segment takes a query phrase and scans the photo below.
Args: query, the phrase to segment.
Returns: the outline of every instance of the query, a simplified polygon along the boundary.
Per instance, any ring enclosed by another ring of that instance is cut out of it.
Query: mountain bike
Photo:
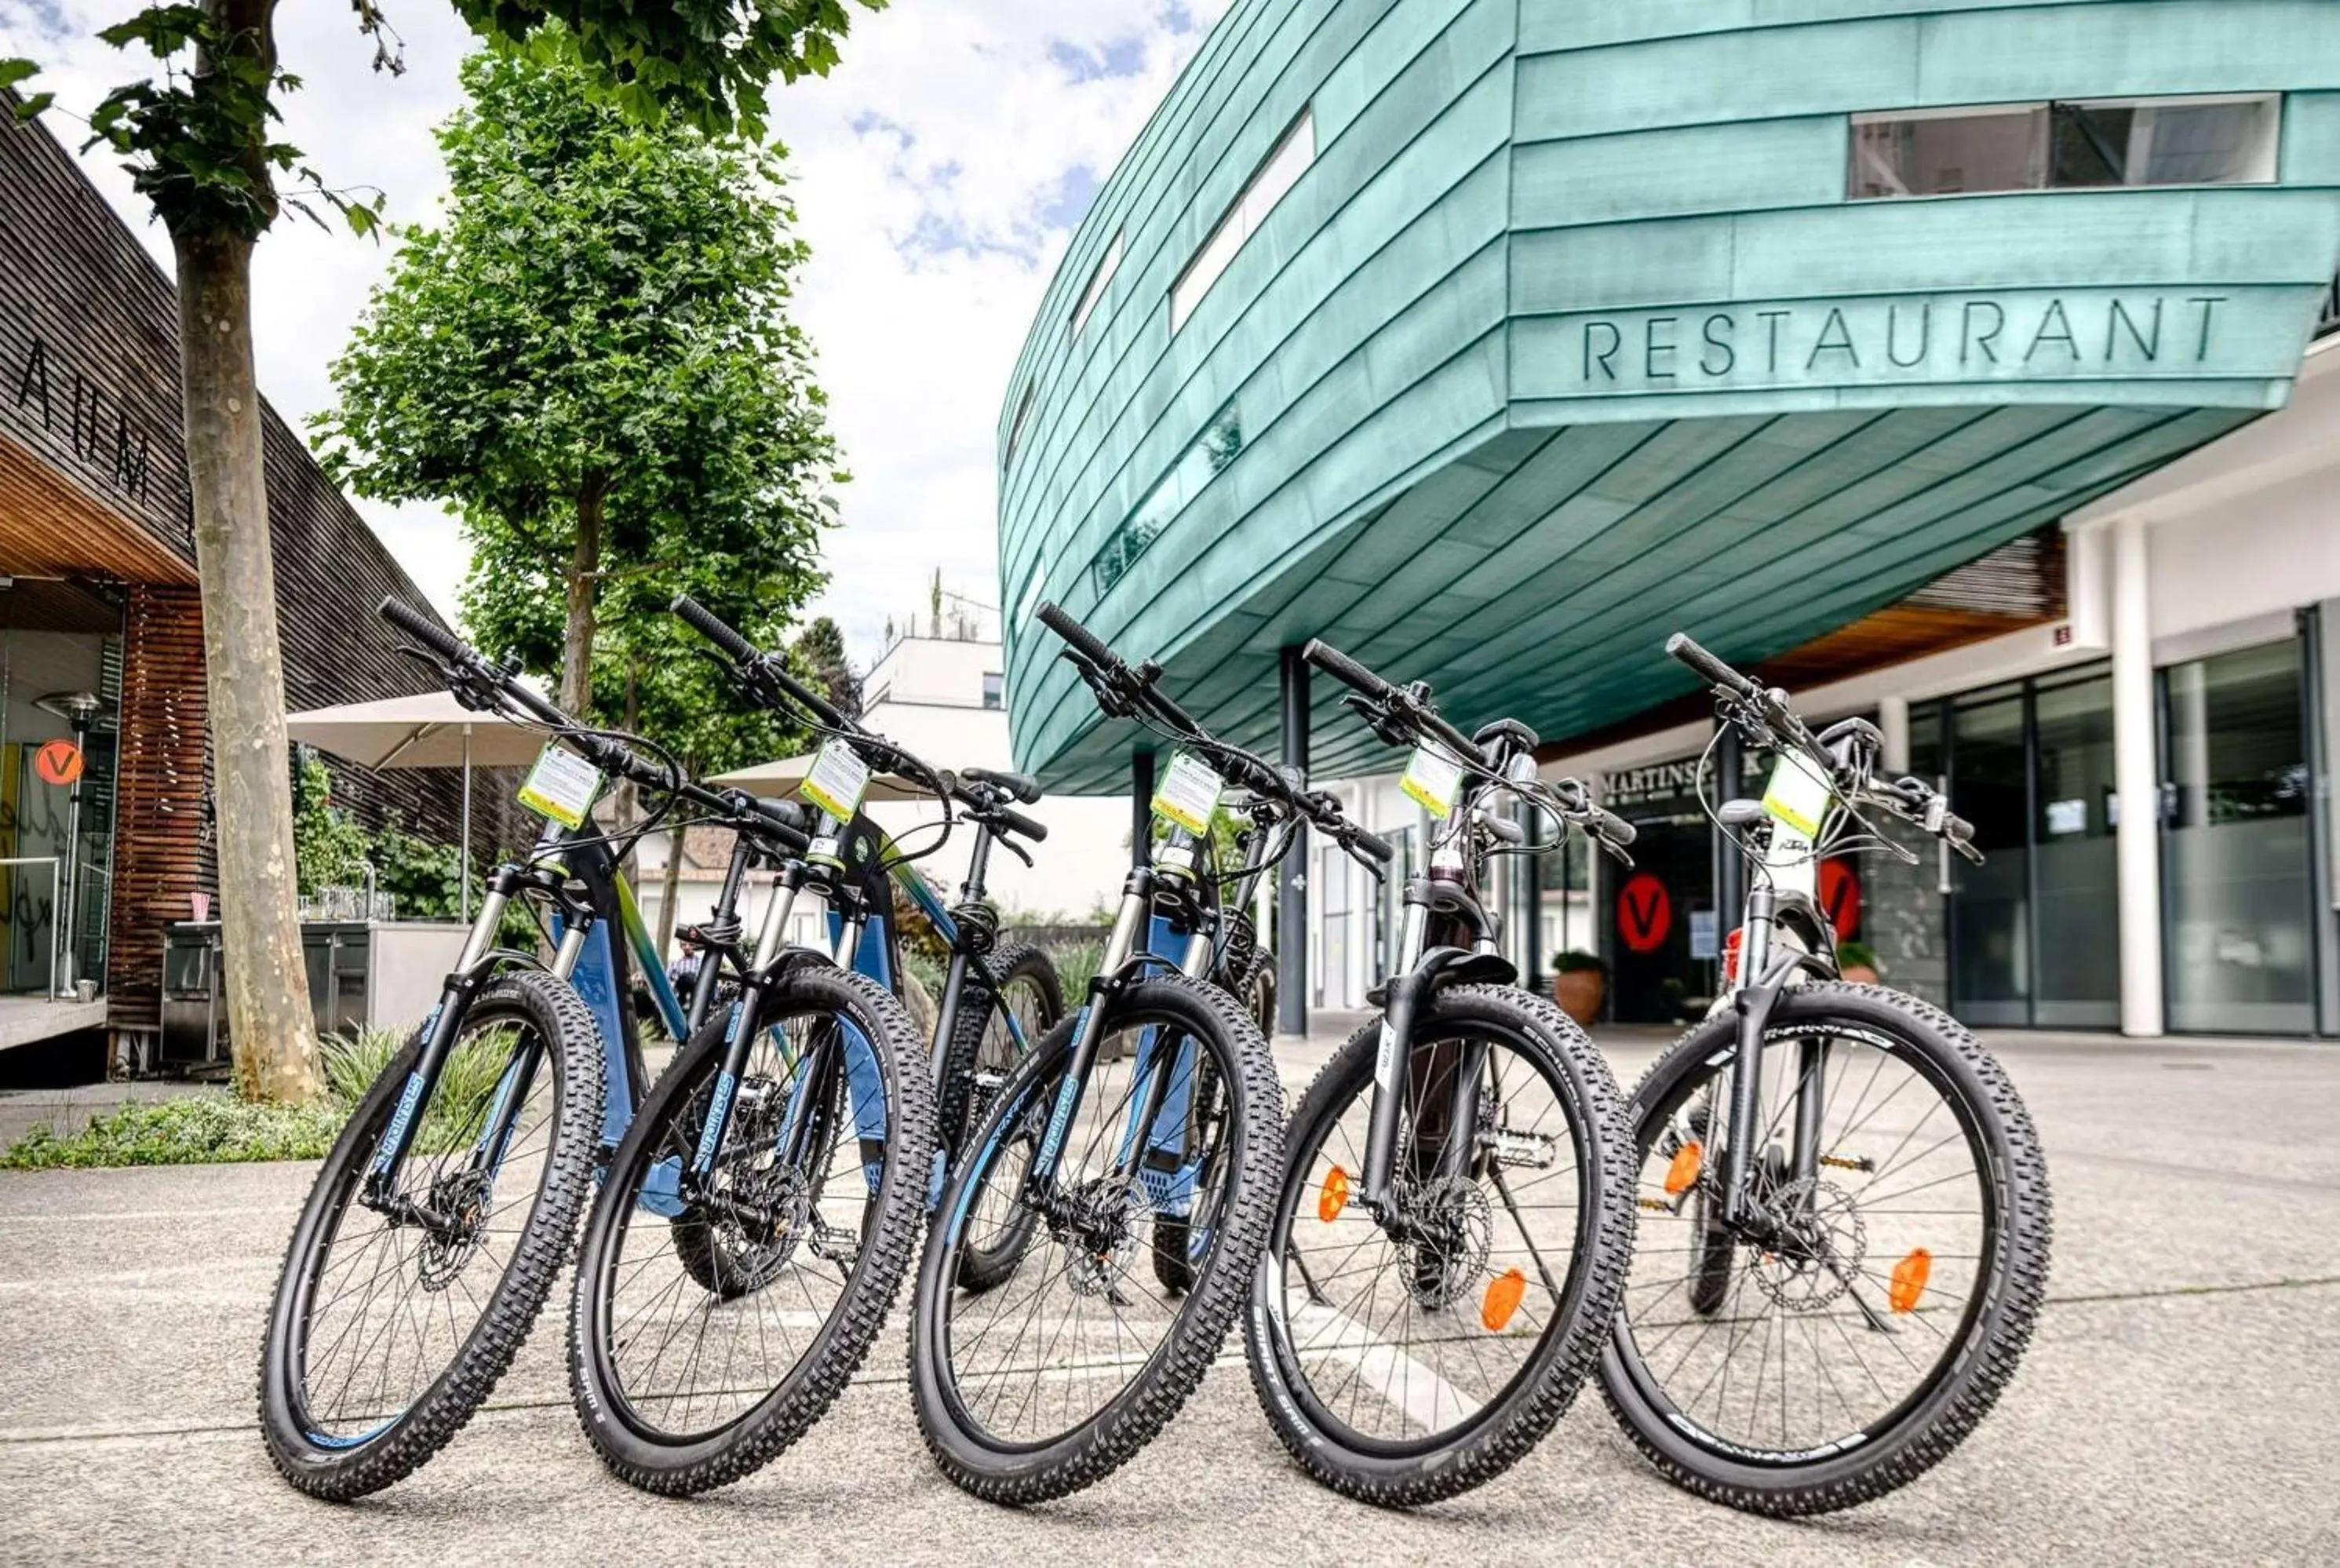
[[[1891,1493],[1948,1454],[1987,1414],[2017,1369],[2045,1292],[2051,1225],[2046,1164],[2027,1110],[2002,1067],[1961,1025],[1915,997],[1838,978],[1835,934],[1817,892],[1819,860],[1831,854],[1879,848],[1915,860],[1867,814],[1895,818],[1978,862],[1969,828],[1925,781],[1879,778],[1882,737],[1865,719],[1848,719],[1814,735],[1787,703],[1679,633],[1666,646],[1712,687],[1721,720],[1776,759],[1764,797],[1710,809],[1751,866],[1744,921],[1726,949],[1727,996],[1651,1068],[1628,1104],[1639,1157],[1640,1254],[1601,1366],[1603,1391],[1628,1434],[1671,1480],[1700,1495],[1750,1512],[1791,1516],[1843,1508]]]
[[[1320,640],[1303,656],[1353,690],[1344,700],[1384,741],[1413,750],[1402,785],[1433,819],[1426,871],[1404,883],[1402,929],[1388,978],[1367,997],[1381,1011],[1340,1047],[1302,1097],[1287,1131],[1287,1161],[1245,1327],[1254,1384],[1277,1436],[1309,1475],[1345,1494],[1384,1504],[1418,1504],[1453,1496],[1502,1474],[1546,1434],[1574,1398],[1603,1344],[1631,1262],[1633,1231],[1630,1152],[1613,1079],[1589,1037],[1549,1000],[1519,988],[1480,888],[1495,855],[1533,855],[1558,847],[1572,825],[1622,859],[1634,830],[1594,804],[1577,781],[1538,779],[1532,730],[1506,719],[1466,735],[1439,715],[1427,685],[1394,686]],[[1501,809],[1506,800],[1525,805],[1534,833]]]
[[[1170,829],[1128,877],[1101,966],[1075,1015],[1044,1036],[968,1136],[967,1158],[952,1173],[923,1255],[911,1326],[911,1385],[919,1425],[941,1470],[969,1493],[1003,1503],[1026,1503],[1071,1494],[1116,1470],[1164,1428],[1196,1386],[1232,1325],[1264,1235],[1265,1206],[1281,1157],[1281,1099],[1264,1037],[1228,994],[1206,983],[1223,928],[1205,845],[1226,783],[1250,790],[1263,817],[1310,820],[1360,854],[1388,850],[1267,762],[1214,739],[1157,689],[1155,666],[1131,667],[1052,603],[1037,610],[1109,716],[1135,718],[1181,743],[1154,802]],[[960,1259],[1021,1225],[1041,1230],[1012,1284],[986,1291],[966,1285]],[[1175,1289],[1139,1263],[1166,1246],[1192,1270]]]
[[[597,1167],[614,1155],[640,1104],[647,1076],[629,997],[629,957],[649,958],[652,945],[619,865],[631,841],[686,805],[783,855],[808,844],[798,814],[689,783],[643,739],[578,723],[409,606],[385,600],[381,610],[468,707],[545,729],[552,738],[521,794],[546,822],[527,857],[499,868],[439,1002],[361,1100],[321,1171],[290,1240],[262,1351],[258,1393],[263,1431],[273,1463],[294,1486],[322,1498],[350,1499],[391,1484],[427,1461],[470,1417],[508,1368],[566,1259]],[[607,833],[592,818],[603,781],[612,776],[631,781],[659,807],[623,835]],[[506,913],[516,905],[550,910],[556,948],[551,961],[498,945]],[[857,994],[834,1005],[891,1051],[907,1028],[891,997]],[[693,1023],[652,959],[644,976],[668,1030],[688,1039]],[[703,1018],[708,988],[693,1003]]]
[[[864,969],[893,987],[900,978],[899,934],[883,879],[889,877],[951,953],[937,1001],[929,1066],[939,1108],[937,1183],[1016,1062],[1065,1014],[1060,984],[1053,961],[1036,944],[998,942],[998,916],[987,895],[988,865],[995,847],[1033,863],[1022,841],[1045,842],[1046,827],[1015,809],[1039,799],[1038,784],[1026,775],[977,768],[953,773],[936,768],[845,713],[794,677],[781,654],[762,652],[686,595],[676,601],[675,611],[725,654],[731,679],[749,700],[808,725],[844,749],[836,768],[893,772],[927,788],[945,812],[937,842],[912,855],[863,818],[852,818],[852,830],[868,835],[875,848],[862,888],[855,948]],[[973,840],[959,903],[947,907],[914,860],[939,849],[960,820],[973,827]],[[965,1283],[996,1283],[1011,1271],[1029,1232],[1014,1243],[969,1254],[962,1265]]]

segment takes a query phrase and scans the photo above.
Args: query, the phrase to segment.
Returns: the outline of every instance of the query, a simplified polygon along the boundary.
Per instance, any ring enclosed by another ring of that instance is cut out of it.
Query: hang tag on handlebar
[[[1173,756],[1151,801],[1153,814],[1193,834],[1206,835],[1225,786],[1222,777],[1190,753],[1179,752]]]
[[[1794,752],[1780,753],[1761,803],[1765,811],[1808,839],[1817,839],[1833,793],[1829,781],[1808,760]]]
[[[517,793],[520,803],[528,809],[571,829],[580,829],[604,781],[602,774],[582,758],[549,741]]]
[[[1420,804],[1433,818],[1443,821],[1451,816],[1459,799],[1463,771],[1457,763],[1425,748],[1416,748],[1400,781],[1402,790]]]
[[[871,769],[855,751],[842,741],[831,740],[821,746],[798,789],[801,795],[824,813],[840,824],[849,822],[859,810],[870,781]]]

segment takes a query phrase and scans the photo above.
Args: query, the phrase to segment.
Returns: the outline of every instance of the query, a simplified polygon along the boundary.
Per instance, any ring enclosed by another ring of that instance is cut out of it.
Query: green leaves
[[[37,74],[38,67],[35,62],[18,57],[0,57],[0,90],[11,90]],[[44,92],[23,95],[14,108],[14,119],[19,123],[28,122],[42,113],[54,103],[55,94]]]
[[[769,83],[829,73],[851,19],[842,0],[454,0],[456,9],[475,32],[492,41],[523,47],[540,65],[574,65],[596,100],[645,124],[673,116],[705,133],[763,139]],[[887,0],[856,0],[862,10],[882,10]]]
[[[818,586],[818,546],[838,468],[806,338],[786,314],[792,278],[803,257],[775,153],[704,135],[672,119],[646,127],[593,92],[581,64],[490,50],[462,68],[472,102],[439,133],[452,185],[441,224],[402,232],[397,260],[332,371],[338,402],[312,429],[327,470],[370,498],[436,501],[457,511],[475,552],[463,617],[479,642],[549,675],[561,667],[565,600],[576,563],[579,499],[590,491],[600,499],[600,553],[587,581],[598,624],[590,684],[601,718],[623,723],[629,685],[641,724],[707,765],[737,750],[752,761],[786,739],[770,722],[735,723],[732,700],[665,604],[686,590],[753,636],[777,643],[791,612]]]

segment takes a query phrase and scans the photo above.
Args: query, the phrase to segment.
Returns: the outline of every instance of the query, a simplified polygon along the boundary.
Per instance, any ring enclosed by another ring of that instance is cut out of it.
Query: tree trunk
[[[595,602],[606,481],[599,476],[589,477],[579,493],[575,546],[566,584],[566,615],[562,665],[559,705],[572,717],[586,719],[591,698],[591,655],[596,627]]]
[[[273,560],[263,465],[263,425],[254,372],[251,325],[251,242],[233,235],[175,233],[186,451],[203,621],[217,824],[217,859],[229,1018],[237,1089],[247,1098],[306,1102],[322,1092],[322,1076],[307,989],[297,909],[289,758]]]

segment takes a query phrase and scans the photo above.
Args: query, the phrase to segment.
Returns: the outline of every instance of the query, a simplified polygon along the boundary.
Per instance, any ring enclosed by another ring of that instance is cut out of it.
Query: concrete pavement
[[[1749,1519],[1693,1502],[1649,1473],[1589,1394],[1541,1450],[1492,1486],[1415,1515],[1366,1510],[1319,1490],[1290,1466],[1257,1413],[1235,1343],[1170,1433],[1117,1476],[1070,1501],[1019,1513],[974,1503],[939,1478],[925,1457],[906,1404],[900,1312],[856,1385],[804,1443],[746,1484],[685,1503],[636,1494],[603,1474],[574,1428],[550,1314],[487,1412],[427,1469],[388,1494],[346,1508],[310,1503],[274,1477],[253,1432],[253,1371],[266,1297],[310,1166],[0,1174],[0,1562],[541,1561],[1232,1562],[2103,1563],[2340,1562],[2340,1454],[2331,1406],[2340,1336],[2340,1047],[2028,1037],[1998,1041],[2043,1129],[2057,1194],[2051,1302],[2021,1374],[2001,1406],[1958,1455],[1909,1490],[1859,1512],[1798,1524]],[[1654,1050],[1646,1036],[1606,1042],[1627,1084]],[[1294,1093],[1330,1040],[1286,1051]]]

